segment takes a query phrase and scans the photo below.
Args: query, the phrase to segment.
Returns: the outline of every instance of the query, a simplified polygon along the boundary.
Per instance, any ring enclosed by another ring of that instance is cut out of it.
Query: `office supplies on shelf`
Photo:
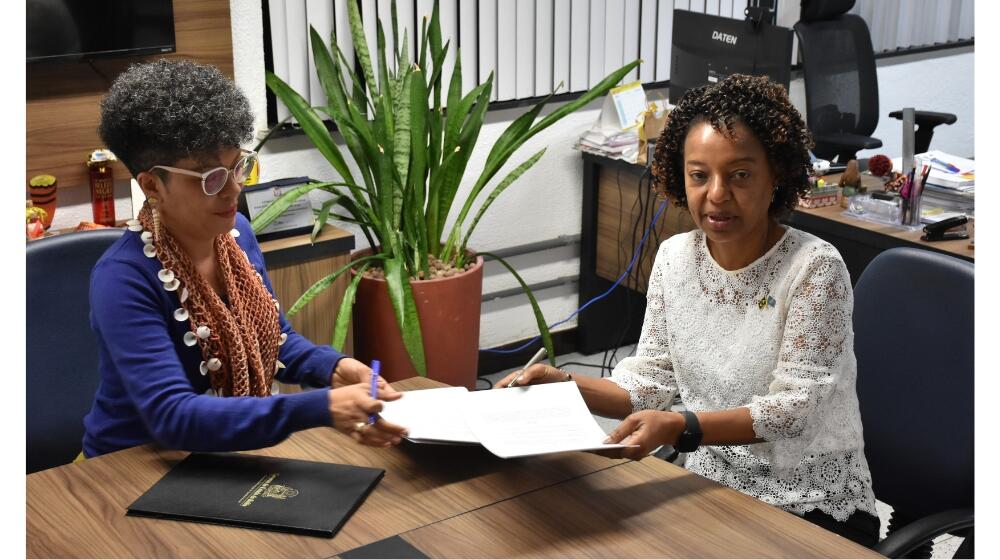
[[[406,427],[409,433],[406,439],[415,443],[480,444],[501,459],[573,451],[622,448],[622,444],[604,444],[605,434],[588,410],[575,382],[569,381],[508,389],[469,392],[463,386],[406,392],[399,400],[385,403],[381,416],[388,421]]]
[[[377,399],[377,389],[380,370],[380,360],[373,360],[371,365],[372,373],[370,381],[370,394],[372,399]],[[375,423],[377,419],[377,414],[369,414],[368,424],[370,425]]]
[[[525,365],[521,370],[522,372],[537,363],[541,360],[545,358],[547,351],[543,345],[533,356]],[[509,388],[514,387],[518,378],[516,377],[506,386]]]
[[[216,524],[327,537],[333,537],[383,477],[385,471],[381,469],[235,453],[193,453],[175,466],[145,493],[128,507],[127,515]]]
[[[926,225],[923,229],[925,233],[920,239],[930,242],[951,240],[956,239],[968,239],[969,237],[967,228],[968,216],[961,215],[943,220],[935,223]]]

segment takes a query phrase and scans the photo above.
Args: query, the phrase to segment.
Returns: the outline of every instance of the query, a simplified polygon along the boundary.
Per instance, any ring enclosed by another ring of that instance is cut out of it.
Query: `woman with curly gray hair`
[[[855,386],[857,368],[853,350],[851,282],[841,256],[831,245],[809,234],[781,225],[776,218],[792,209],[807,186],[809,134],[783,88],[765,78],[734,74],[718,83],[693,89],[679,101],[657,143],[653,166],[654,188],[690,213],[697,229],[670,238],[659,247],[648,285],[646,314],[635,356],[618,362],[610,379],[575,378],[590,409],[598,414],[625,419],[610,435],[607,442],[631,445],[617,454],[637,460],[665,444],[687,453],[684,464],[689,470],[788,511],[869,547],[877,542],[879,526],[868,466],[863,451],[862,428]],[[520,385],[568,380],[568,373],[538,364],[520,374]],[[686,407],[684,412],[669,411],[678,393]]]
[[[239,147],[251,139],[253,117],[244,94],[215,68],[189,61],[160,60],[133,66],[117,78],[101,104],[100,137],[134,175],[147,199],[126,232],[100,259],[91,274],[91,322],[99,342],[100,383],[91,411],[84,419],[83,457],[91,457],[149,442],[191,451],[226,451],[271,447],[297,430],[330,425],[369,445],[388,446],[399,442],[404,430],[380,419],[372,425],[366,420],[381,409],[381,401],[369,397],[370,368],[326,346],[317,346],[293,331],[273,294],[261,252],[248,221],[236,211],[239,193],[258,156]],[[277,395],[274,380],[332,389]],[[378,398],[394,401],[401,395],[381,381]]]

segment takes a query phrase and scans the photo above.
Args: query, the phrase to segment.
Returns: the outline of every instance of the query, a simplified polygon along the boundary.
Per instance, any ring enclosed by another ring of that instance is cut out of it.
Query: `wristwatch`
[[[686,410],[681,412],[685,419],[685,428],[679,437],[675,447],[679,451],[684,453],[695,451],[700,445],[703,438],[703,434],[699,422],[695,413]]]

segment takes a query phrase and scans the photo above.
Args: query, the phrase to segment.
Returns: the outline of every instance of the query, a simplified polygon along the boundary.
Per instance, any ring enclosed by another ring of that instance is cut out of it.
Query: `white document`
[[[409,431],[408,439],[417,443],[436,443],[481,444],[498,457],[510,458],[573,451],[623,448],[622,444],[604,444],[605,434],[588,410],[575,382],[567,382],[497,390],[470,392],[463,387],[407,391],[400,400],[385,403],[381,415],[385,420],[406,427]]]
[[[409,391],[403,393],[403,397],[398,400],[384,403],[380,416],[387,421],[408,428],[407,439],[419,443],[446,442],[478,444],[479,440],[469,429],[464,418],[461,404],[470,392],[464,387],[450,387],[446,388]]]
[[[572,451],[623,448],[623,445],[602,443],[607,436],[593,418],[583,399],[575,382],[565,382],[469,393],[464,403],[466,419],[471,430],[488,450],[499,457],[508,458]]]

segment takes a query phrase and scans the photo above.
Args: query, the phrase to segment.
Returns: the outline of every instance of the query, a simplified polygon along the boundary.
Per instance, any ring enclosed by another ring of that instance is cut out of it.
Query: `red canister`
[[[115,210],[114,187],[112,163],[117,160],[113,153],[106,149],[97,149],[92,152],[87,162],[89,170],[93,217],[95,223],[107,226],[115,226]]]

